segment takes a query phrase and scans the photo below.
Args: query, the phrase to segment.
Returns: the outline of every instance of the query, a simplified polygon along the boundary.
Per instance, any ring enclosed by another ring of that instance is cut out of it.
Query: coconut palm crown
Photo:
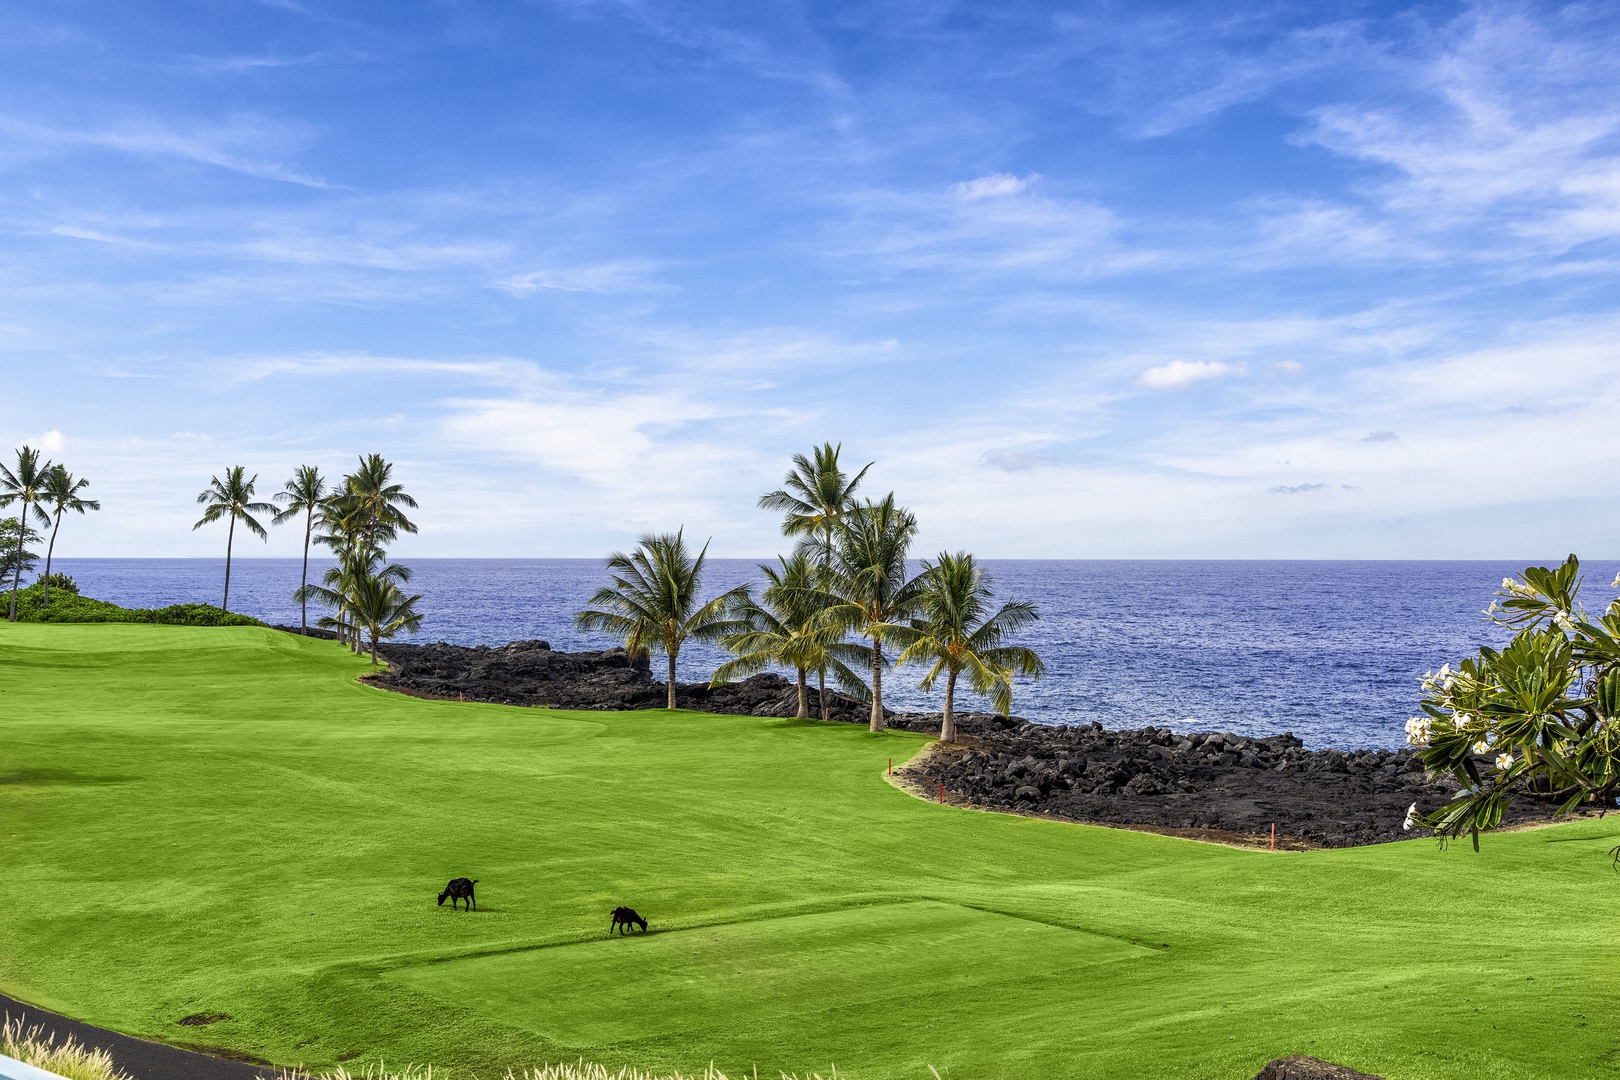
[[[193,525],[194,530],[223,518],[229,521],[224,590],[221,609],[227,612],[235,524],[239,521],[256,536],[267,541],[268,533],[253,514],[273,514],[277,508],[269,503],[254,501],[257,475],[247,479],[243,466],[227,468],[223,482],[218,476],[212,477],[209,486],[197,496],[197,502],[206,507],[203,517]]]
[[[54,546],[64,512],[73,511],[83,515],[88,511],[101,509],[99,501],[82,498],[79,493],[89,486],[89,480],[74,478],[60,463],[51,467],[47,474],[43,501],[50,509],[49,513],[53,523],[48,546],[44,580],[43,602],[48,605],[50,601],[50,577]]]
[[[39,452],[25,445],[17,453],[17,467],[14,471],[0,464],[0,508],[20,502],[22,507],[19,517],[20,535],[26,539],[30,515],[43,524],[50,524],[50,517],[39,504],[45,498],[52,464],[42,459]],[[23,560],[19,558],[14,565],[8,619],[14,622],[16,617],[16,600]],[[19,552],[25,550],[27,544],[19,542]]]
[[[711,686],[758,673],[776,665],[795,669],[797,677],[798,719],[808,718],[807,672],[832,670],[841,687],[863,699],[866,691],[859,677],[845,661],[858,659],[859,648],[843,643],[844,630],[822,617],[828,605],[816,588],[820,572],[806,551],[798,551],[790,558],[778,558],[779,566],[758,565],[768,584],[757,601],[749,591],[741,593],[731,615],[749,628],[723,637],[722,644],[736,656],[716,669]],[[824,688],[822,704],[824,719],[827,709]]]
[[[1045,673],[1044,663],[1032,649],[1008,644],[1011,637],[1040,618],[1036,605],[1010,600],[992,613],[993,597],[989,576],[967,552],[941,553],[933,564],[925,563],[914,618],[906,624],[889,627],[889,636],[903,648],[895,663],[932,663],[919,688],[930,691],[942,673],[946,681],[940,741],[955,742],[954,696],[959,675],[967,674],[969,686],[1003,716],[1011,710],[1012,677],[1016,674],[1037,678]]]
[[[418,504],[392,477],[393,466],[379,454],[373,453],[360,458],[360,468],[347,478],[341,497],[352,502],[369,529],[385,531],[390,538],[402,532],[415,534],[418,530],[405,514],[403,508],[417,509]]]
[[[599,589],[590,599],[588,607],[575,614],[575,624],[585,630],[605,633],[623,641],[633,660],[655,648],[665,652],[668,661],[667,708],[676,708],[676,665],[680,649],[686,640],[713,641],[749,630],[748,624],[732,616],[732,608],[747,591],[741,586],[701,604],[698,599],[708,543],[693,557],[684,541],[684,529],[672,534],[642,535],[633,553],[613,552],[607,561],[612,583]]]

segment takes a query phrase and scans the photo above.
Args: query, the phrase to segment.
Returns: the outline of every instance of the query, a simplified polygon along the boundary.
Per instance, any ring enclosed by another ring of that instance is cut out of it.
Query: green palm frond
[[[1045,665],[1033,649],[1009,644],[1009,639],[1038,620],[1038,608],[1028,602],[1010,601],[993,611],[994,596],[989,577],[968,552],[941,553],[933,563],[924,563],[915,616],[907,624],[888,626],[888,634],[903,647],[896,663],[921,663],[929,666],[919,685],[926,692],[933,688],[941,676],[946,677],[948,699],[960,674],[965,674],[973,692],[985,698],[997,712],[1006,715],[1010,710],[1014,675],[1038,678],[1045,674]],[[942,728],[942,739],[948,737],[949,715]],[[952,703],[948,700],[946,712],[951,713]]]
[[[273,501],[283,504],[282,508],[276,511],[272,520],[274,524],[280,524],[301,515],[312,515],[320,506],[329,493],[326,481],[316,466],[303,465],[299,467],[284,486],[283,490],[272,496]]]
[[[50,522],[50,516],[40,504],[47,498],[51,474],[55,466],[30,447],[25,445],[17,451],[17,467],[15,471],[0,463],[0,507],[6,507],[18,502],[22,503],[22,517],[25,521],[30,515],[43,524]]]
[[[747,593],[746,587],[735,588],[706,602],[698,602],[708,543],[694,556],[684,542],[684,528],[673,534],[642,535],[632,553],[613,552],[606,563],[611,582],[594,592],[585,609],[575,614],[575,624],[582,629],[607,634],[623,642],[633,659],[656,649],[666,654],[669,663],[668,698],[671,709],[675,700],[675,666],[680,649],[686,640],[713,641],[750,629],[746,622],[734,617],[734,609]]]
[[[203,517],[193,526],[194,530],[223,518],[234,518],[262,539],[268,539],[268,533],[253,515],[277,512],[272,504],[254,500],[257,476],[246,478],[244,466],[227,468],[223,482],[218,476],[212,477],[209,486],[199,494],[196,501],[205,507]]]

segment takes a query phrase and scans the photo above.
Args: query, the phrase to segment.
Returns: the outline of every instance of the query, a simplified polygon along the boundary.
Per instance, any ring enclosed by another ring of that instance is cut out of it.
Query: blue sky
[[[422,502],[422,530],[400,553],[454,556],[591,556],[682,523],[723,555],[762,556],[781,546],[756,497],[777,483],[791,453],[830,438],[920,514],[923,552],[965,546],[987,557],[1607,557],[1620,553],[1620,261],[1620,9],[1612,5],[1289,3],[375,3],[280,0],[63,3],[0,3],[0,318],[5,446],[32,442],[89,478],[107,508],[64,533],[64,555],[215,555],[224,537],[190,531],[195,493],[225,465],[246,464],[268,492],[304,461],[339,471],[360,452],[382,451]],[[247,554],[294,555],[290,528]]]

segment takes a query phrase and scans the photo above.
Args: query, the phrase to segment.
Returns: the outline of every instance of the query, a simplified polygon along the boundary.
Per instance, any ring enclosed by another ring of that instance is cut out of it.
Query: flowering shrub
[[[1450,772],[1463,787],[1452,801],[1430,815],[1409,814],[1407,822],[1432,828],[1444,838],[1470,834],[1477,851],[1479,833],[1499,825],[1507,805],[1526,791],[1557,800],[1562,815],[1584,804],[1615,805],[1615,788],[1620,785],[1620,598],[1595,618],[1579,605],[1579,560],[1572,554],[1558,569],[1528,568],[1520,578],[1506,578],[1486,614],[1495,622],[1519,631],[1502,651],[1481,647],[1478,655],[1424,676],[1422,714],[1407,721],[1407,738],[1428,770]]]

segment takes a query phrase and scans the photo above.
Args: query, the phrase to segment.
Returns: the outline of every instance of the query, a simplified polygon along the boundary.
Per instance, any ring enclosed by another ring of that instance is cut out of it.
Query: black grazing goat
[[[631,908],[621,906],[615,908],[612,913],[612,921],[610,925],[610,935],[616,929],[622,934],[626,933],[633,925],[638,925],[643,932],[647,932],[647,921]]]
[[[438,905],[442,906],[447,898],[451,899],[453,909],[457,907],[455,901],[465,899],[469,905],[469,910],[476,910],[476,904],[474,894],[474,887],[476,879],[470,880],[464,877],[460,877],[450,881],[438,897]]]

